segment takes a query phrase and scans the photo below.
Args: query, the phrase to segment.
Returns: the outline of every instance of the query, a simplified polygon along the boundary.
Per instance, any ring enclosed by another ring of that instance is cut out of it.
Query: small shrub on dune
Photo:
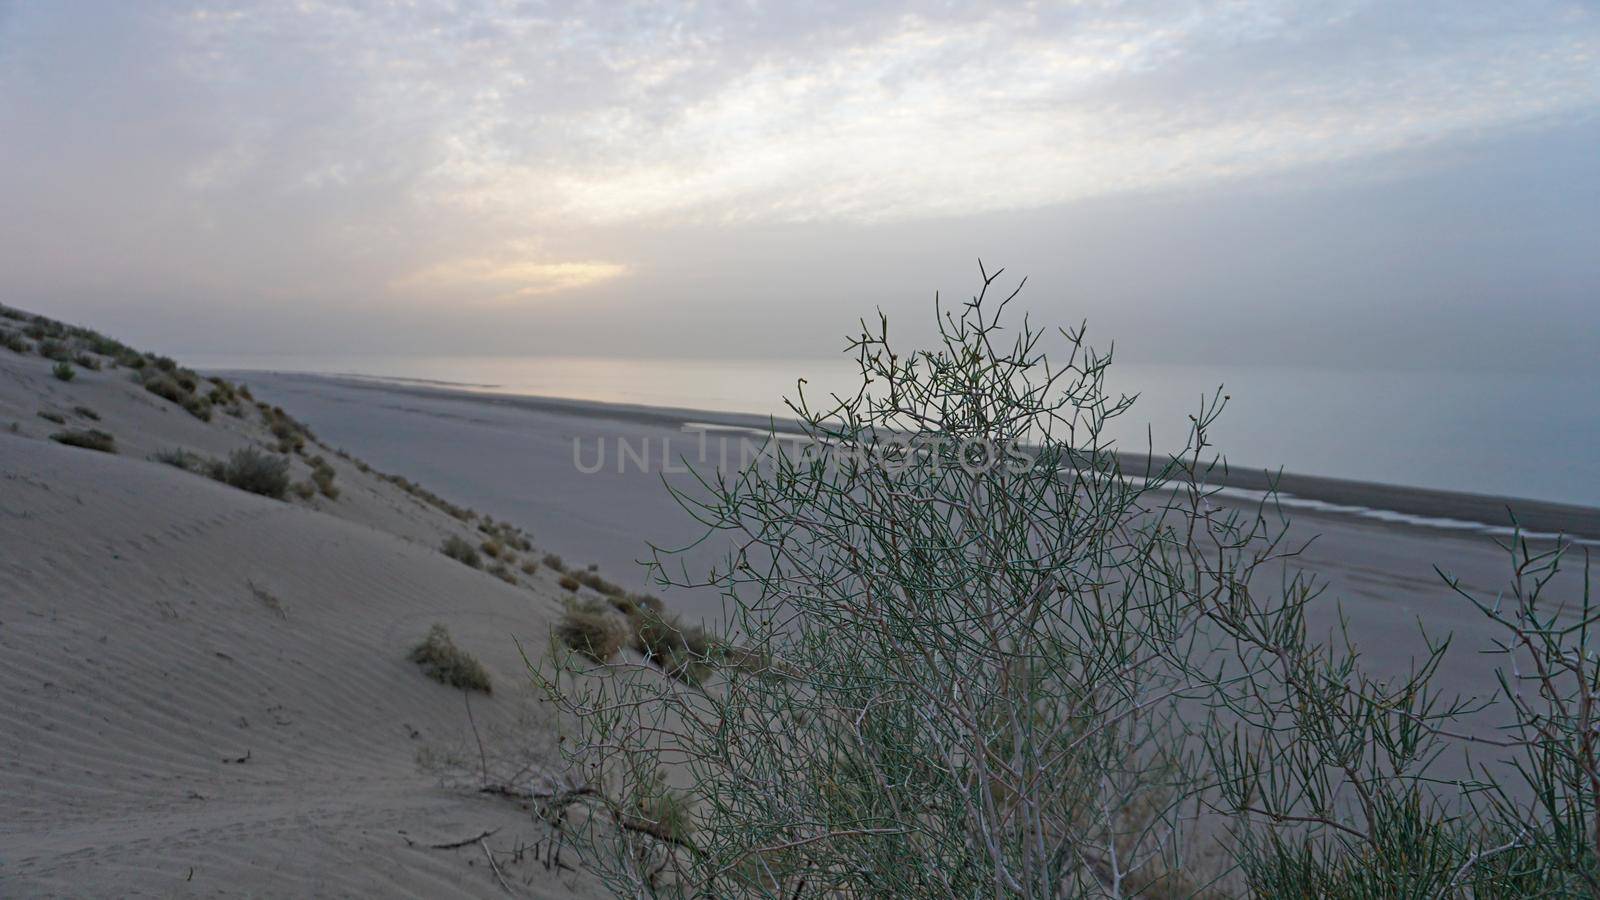
[[[100,421],[100,416],[96,411],[88,407],[79,405],[72,408],[75,414],[93,421]]]
[[[471,567],[476,568],[481,567],[481,558],[477,549],[468,541],[458,536],[453,536],[447,538],[442,547],[442,552],[447,556]]]
[[[31,343],[17,333],[8,331],[0,334],[0,344],[13,352],[20,354],[28,353],[32,348]]]
[[[211,421],[212,409],[210,402],[199,396],[191,395],[181,404],[186,412],[203,421]]]
[[[522,562],[521,571],[526,575],[532,576],[537,573],[539,567],[537,562],[530,560]]]
[[[290,487],[289,461],[263,452],[253,447],[237,449],[228,457],[227,461],[216,466],[213,477],[231,486],[257,494],[283,500]]]
[[[558,582],[559,586],[568,591],[576,592],[580,589],[581,585],[576,579],[569,575],[563,575]]]
[[[497,564],[487,570],[496,577],[505,582],[512,585],[517,585],[518,582],[514,573],[510,568],[503,564]]]
[[[332,466],[318,456],[314,462],[311,479],[317,491],[330,500],[336,500],[340,493],[334,482],[336,473]]]
[[[67,362],[70,358],[70,352],[66,344],[54,339],[48,338],[40,341],[37,348],[39,355],[47,359],[55,360],[59,362]]]
[[[503,549],[502,545],[494,540],[485,540],[480,544],[480,548],[484,554],[491,558],[498,559],[502,556]]]
[[[560,556],[553,553],[545,555],[542,559],[543,564],[547,567],[558,572],[565,572],[565,566],[564,562]]]
[[[66,424],[66,418],[60,414],[44,410],[37,411],[38,417],[46,421],[62,425]]]
[[[631,618],[634,629],[633,647],[671,676],[695,684],[703,682],[710,672],[708,661],[711,644],[700,629],[682,625],[676,618],[650,608],[642,608]]]
[[[198,473],[206,474],[210,464],[204,457],[181,448],[175,448],[158,451],[149,458],[156,462]]]
[[[487,694],[492,692],[490,677],[484,668],[475,658],[455,645],[444,625],[435,623],[430,629],[426,637],[412,649],[409,658],[421,666],[427,676],[449,686],[470,690],[478,690]]]
[[[52,373],[55,378],[64,382],[70,382],[76,377],[76,371],[72,365],[64,361],[60,361],[55,363],[52,369]]]
[[[613,616],[607,613],[601,605],[571,605],[565,612],[556,629],[556,636],[562,643],[576,652],[597,663],[605,663],[614,657],[624,646],[624,634]]]
[[[176,381],[166,374],[158,372],[143,374],[140,379],[145,390],[157,396],[175,403],[182,404],[190,395]]]
[[[89,354],[80,352],[74,355],[73,361],[78,366],[84,369],[92,371],[97,371],[101,369],[99,361]]]
[[[611,596],[623,596],[626,592],[622,587],[605,579],[596,571],[590,570],[575,575],[574,577],[582,584],[589,587],[599,593]]]
[[[116,453],[114,436],[106,432],[96,429],[68,430],[49,435],[52,440],[65,445],[78,447],[108,453]]]
[[[295,496],[302,500],[311,500],[317,495],[317,489],[315,485],[308,481],[295,482],[291,489]]]
[[[22,321],[26,319],[26,314],[14,309],[7,307],[0,307],[0,316],[15,321]]]

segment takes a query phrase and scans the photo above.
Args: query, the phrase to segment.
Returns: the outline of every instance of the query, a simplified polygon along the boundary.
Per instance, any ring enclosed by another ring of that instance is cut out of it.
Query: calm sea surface
[[[1600,506],[1600,377],[1307,369],[1303,368],[1141,365],[1118,362],[1109,373],[1111,388],[1140,396],[1132,411],[1112,429],[1123,450],[1144,450],[1152,434],[1157,451],[1179,446],[1200,399],[1222,385],[1231,398],[1211,437],[1231,465]],[[437,381],[473,390],[739,412],[778,413],[800,377],[808,378],[807,394],[821,396],[852,384],[849,363],[841,360],[750,360],[716,361],[673,359],[417,357],[368,357],[340,359],[237,357],[196,361],[204,368],[252,368]]]

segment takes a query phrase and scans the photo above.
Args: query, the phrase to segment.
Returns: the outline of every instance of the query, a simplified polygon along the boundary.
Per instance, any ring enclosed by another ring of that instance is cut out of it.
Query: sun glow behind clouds
[[[431,265],[394,281],[391,286],[401,292],[456,299],[512,302],[570,289],[586,287],[623,276],[627,271],[626,267],[616,263],[592,261],[542,262],[496,259],[489,256],[451,260]]]

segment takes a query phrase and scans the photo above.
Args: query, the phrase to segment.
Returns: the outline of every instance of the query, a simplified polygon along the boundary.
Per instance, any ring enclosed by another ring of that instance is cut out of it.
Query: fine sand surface
[[[551,833],[523,804],[478,793],[479,764],[462,691],[428,680],[406,654],[436,621],[490,670],[495,691],[471,696],[471,710],[498,778],[516,761],[520,788],[535,792],[559,774],[551,727],[532,696],[516,639],[542,657],[563,595],[548,571],[520,576],[515,586],[443,556],[437,548],[449,533],[481,539],[471,526],[318,447],[336,469],[339,499],[270,500],[146,458],[157,449],[179,447],[214,456],[247,444],[272,442],[254,408],[205,423],[132,383],[128,368],[82,371],[68,384],[52,378],[48,361],[0,349],[0,767],[0,897],[45,896],[504,896],[486,854],[520,896],[597,896],[568,846],[562,866],[545,867],[532,849]],[[116,456],[44,440],[62,426],[37,416],[40,411],[115,434]],[[469,771],[418,763],[429,755],[470,759]],[[485,833],[490,837],[456,848],[431,848]],[[297,458],[296,479],[310,470]]]

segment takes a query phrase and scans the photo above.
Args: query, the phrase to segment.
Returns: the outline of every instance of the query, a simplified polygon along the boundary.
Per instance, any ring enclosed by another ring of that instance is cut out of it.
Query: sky
[[[977,260],[1030,280],[1021,301],[1039,322],[1090,323],[1090,335],[1135,361],[1530,372],[1600,369],[1600,7],[1593,2],[1264,0],[1050,4],[405,2],[0,2],[0,299],[177,355],[609,355],[711,358],[810,357],[836,352],[857,318],[881,307],[912,338],[925,333],[934,292],[965,297],[977,284]]]

